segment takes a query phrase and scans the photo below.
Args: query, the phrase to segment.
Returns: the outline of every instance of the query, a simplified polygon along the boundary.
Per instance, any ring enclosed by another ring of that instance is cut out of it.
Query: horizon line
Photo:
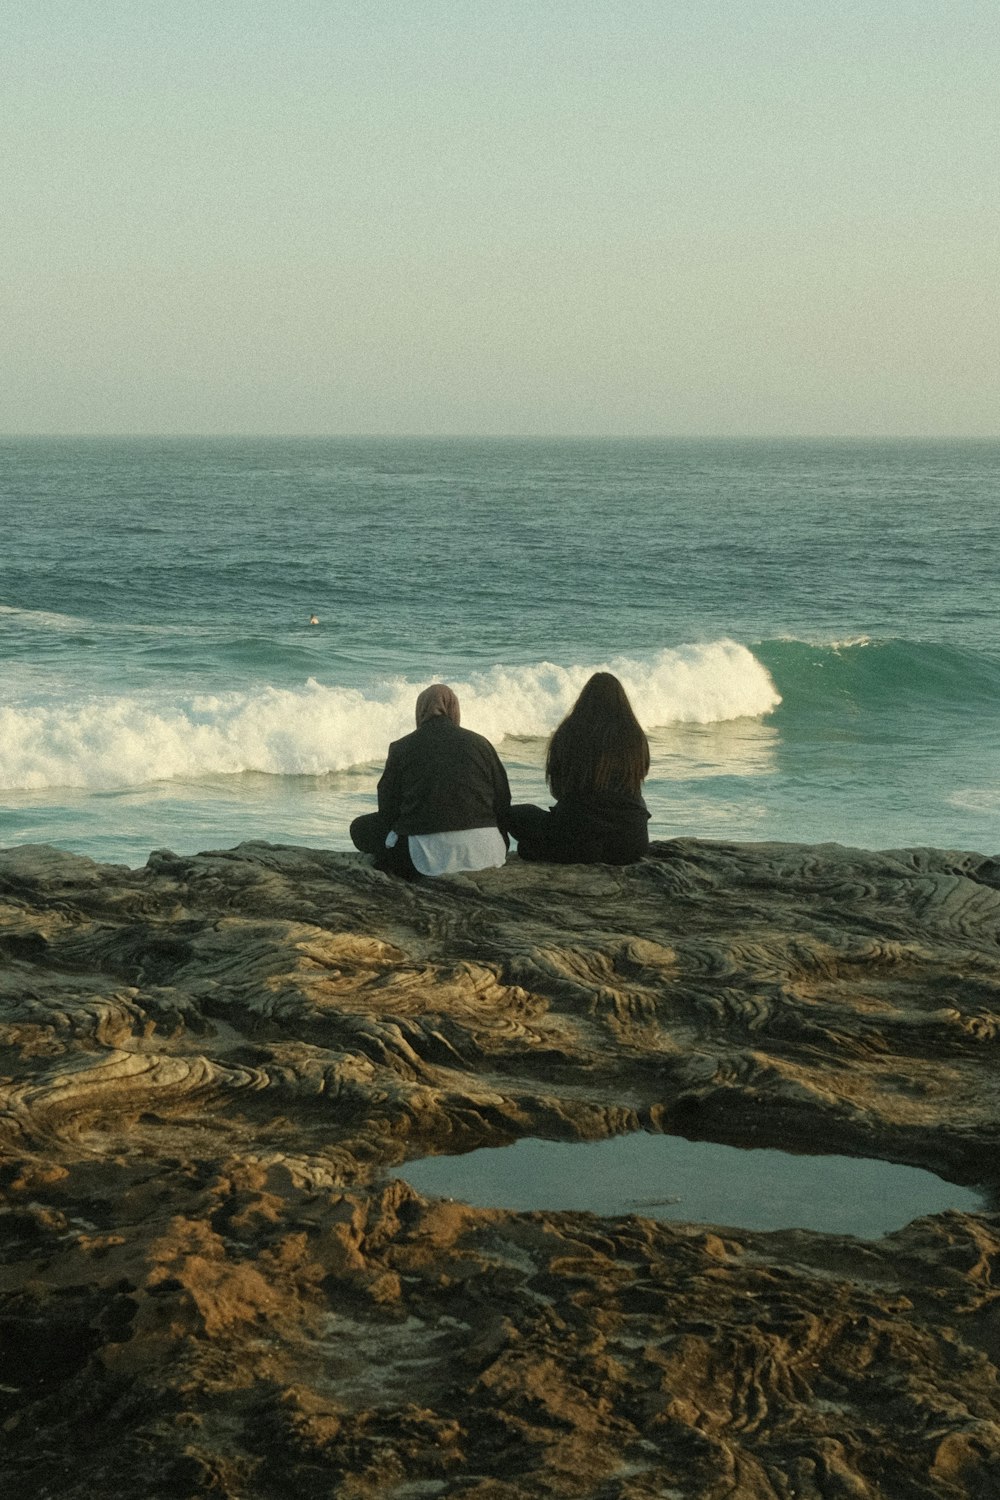
[[[101,439],[120,441],[215,441],[228,440],[251,441],[310,441],[577,442],[986,442],[1000,441],[1000,431],[991,433],[851,433],[743,433],[739,432],[621,433],[358,432],[338,431],[325,432],[179,431],[124,431],[57,430],[0,432],[0,441],[40,439],[44,440]]]

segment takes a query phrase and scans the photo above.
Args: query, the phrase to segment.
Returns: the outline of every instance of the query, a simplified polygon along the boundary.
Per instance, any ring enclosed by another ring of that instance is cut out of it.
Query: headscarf
[[[416,702],[416,724],[418,728],[434,716],[444,716],[457,726],[460,724],[460,706],[456,695],[450,687],[441,683],[435,683],[424,689],[418,696]]]

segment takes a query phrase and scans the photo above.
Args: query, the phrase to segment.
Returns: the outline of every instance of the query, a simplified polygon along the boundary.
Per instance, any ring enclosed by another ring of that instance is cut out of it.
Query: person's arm
[[[564,767],[562,751],[562,737],[558,729],[550,742],[547,756],[546,775],[550,790],[557,802],[561,799],[564,791]]]
[[[394,829],[401,808],[402,794],[402,782],[400,760],[396,745],[394,742],[389,748],[386,764],[377,786],[377,798],[378,812],[385,819],[389,829]]]
[[[511,793],[507,773],[496,751],[491,746],[494,809],[497,825],[507,842],[509,826],[509,815],[511,804]]]

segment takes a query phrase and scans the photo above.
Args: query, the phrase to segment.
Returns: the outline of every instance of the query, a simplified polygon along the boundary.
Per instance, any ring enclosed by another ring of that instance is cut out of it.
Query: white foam
[[[119,638],[135,636],[176,637],[196,637],[208,639],[231,639],[232,632],[214,622],[191,624],[179,624],[167,622],[146,623],[137,621],[102,621],[41,610],[33,610],[0,604],[0,617],[7,616],[11,625],[21,624],[43,629],[85,631],[93,635]]]
[[[876,639],[866,634],[834,639],[824,635],[808,636],[790,633],[776,635],[773,639],[784,643],[805,645],[814,648],[828,650],[837,653],[843,650],[866,647],[877,644]]]
[[[956,790],[945,797],[946,804],[960,810],[977,814],[995,814],[1000,808],[1000,790],[994,787],[980,788],[971,787]]]
[[[453,683],[462,703],[463,721],[498,743],[507,735],[547,736],[569,709],[593,671],[610,670],[622,680],[638,719],[647,730],[679,723],[712,723],[744,717],[756,718],[771,711],[782,701],[766,668],[741,644],[726,640],[664,649],[647,662],[620,657],[607,662],[563,667],[550,663],[513,667],[497,666],[460,684]]]
[[[55,612],[23,609],[7,605],[0,605],[0,615],[12,616],[43,628],[76,630],[88,627],[90,622],[79,618]]]
[[[869,647],[875,644],[874,639],[866,634],[835,641],[830,643],[830,649],[836,654],[846,650]]]
[[[178,697],[172,702],[135,696],[104,697],[54,704],[11,705],[0,709],[0,788],[37,790],[58,786],[110,789],[158,781],[253,771],[280,775],[318,775],[382,761],[389,741],[411,731],[415,693],[425,684],[398,678],[371,684],[367,691],[324,685],[312,679],[300,688]],[[622,658],[606,663],[562,667],[551,663],[497,667],[452,682],[462,704],[462,723],[500,744],[507,736],[546,737],[574,703],[581,687],[595,670],[610,670],[622,679],[640,721],[649,729],[676,723],[710,723],[769,713],[781,700],[768,673],[747,648],[731,640],[664,650],[647,662]]]

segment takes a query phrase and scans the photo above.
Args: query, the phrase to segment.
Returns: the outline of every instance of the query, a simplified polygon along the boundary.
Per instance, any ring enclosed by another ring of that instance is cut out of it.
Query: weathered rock
[[[768,1233],[566,1213],[516,1213],[424,1200],[386,1171],[411,1157],[538,1136],[580,1140],[643,1127],[727,1142],[881,1157],[996,1190],[1000,1166],[1000,865],[978,854],[674,841],[631,869],[522,866],[418,886],[391,881],[354,856],[259,844],[184,859],[161,850],[136,872],[36,847],[0,852],[0,1434],[7,1497],[348,1497],[645,1500],[649,1497],[959,1497],[1000,1495],[1000,1218],[990,1213],[929,1216],[877,1242],[795,1231]]]

